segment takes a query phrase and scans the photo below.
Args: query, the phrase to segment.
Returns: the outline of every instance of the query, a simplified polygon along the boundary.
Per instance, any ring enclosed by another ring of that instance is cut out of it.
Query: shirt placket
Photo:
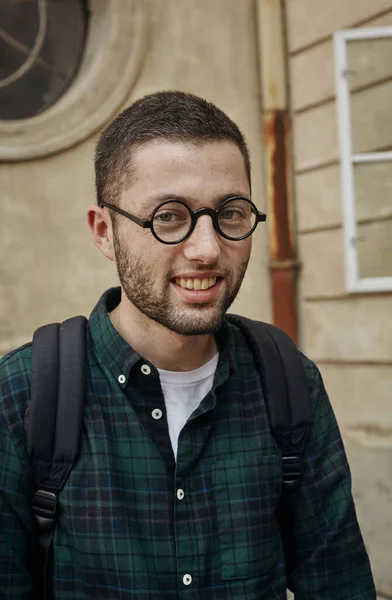
[[[132,405],[139,419],[161,455],[170,473],[173,473],[175,461],[169,435],[166,407],[165,404],[158,373],[154,366],[147,362],[142,360],[137,363],[134,367],[137,388],[138,392],[132,400]]]
[[[192,588],[196,590],[200,587],[199,574],[197,570],[197,564],[198,548],[200,544],[204,545],[204,540],[195,539],[195,526],[196,513],[194,505],[196,496],[198,496],[198,503],[203,495],[201,491],[203,487],[202,478],[199,468],[202,453],[209,436],[212,423],[212,411],[216,403],[216,396],[214,390],[211,390],[180,433],[178,444],[177,461],[174,473],[174,486],[173,490],[174,502],[174,530],[177,559],[177,575],[179,596],[193,597]]]
[[[182,475],[182,471],[176,468],[174,478],[174,530],[177,560],[177,581],[179,597],[190,591],[197,583],[197,573],[195,573],[195,563],[190,558],[190,546],[197,541],[192,539],[189,530],[189,524],[192,523],[194,517],[192,509],[192,499],[187,477]]]

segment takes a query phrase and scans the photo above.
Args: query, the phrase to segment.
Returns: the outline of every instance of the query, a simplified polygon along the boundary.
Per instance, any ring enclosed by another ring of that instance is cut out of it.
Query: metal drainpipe
[[[288,104],[284,15],[282,0],[256,0],[258,50],[259,54],[260,82],[262,92],[266,191],[270,237],[270,264],[273,322],[289,334],[296,344],[298,342],[297,282],[298,266],[296,252],[292,176],[290,132],[290,120]]]

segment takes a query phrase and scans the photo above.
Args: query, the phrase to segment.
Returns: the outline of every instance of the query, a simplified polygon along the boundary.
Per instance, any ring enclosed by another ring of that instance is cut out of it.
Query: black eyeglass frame
[[[112,204],[102,201],[100,207],[105,206],[117,213],[124,216],[143,228],[149,228],[153,236],[160,242],[167,245],[175,245],[181,243],[191,235],[195,228],[198,220],[201,216],[208,215],[211,217],[215,231],[224,238],[233,241],[241,241],[253,234],[259,222],[265,222],[267,217],[265,213],[259,211],[253,202],[247,198],[239,196],[233,196],[225,200],[217,209],[205,208],[200,208],[194,211],[182,200],[170,199],[164,201],[155,208],[150,219],[142,219]],[[165,205],[174,202],[180,204],[188,210],[191,218],[191,223],[188,231],[183,237],[176,241],[164,241],[156,234],[153,224],[154,218],[159,209]],[[218,215],[222,208],[234,200],[243,200],[250,204],[252,211],[256,217],[255,223],[249,232],[245,235],[239,238],[233,238],[223,232],[219,226]]]

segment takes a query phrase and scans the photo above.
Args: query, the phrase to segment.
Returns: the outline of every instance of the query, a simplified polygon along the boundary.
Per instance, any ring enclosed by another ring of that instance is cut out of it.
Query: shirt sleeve
[[[288,574],[288,586],[294,593],[297,600],[376,600],[376,594],[368,557],[357,520],[351,488],[351,475],[339,429],[320,374],[316,366],[304,357],[313,409],[313,422],[306,444],[303,463],[304,470],[301,487],[295,495],[294,503],[293,546],[295,561],[292,572]]]
[[[10,428],[10,420],[5,418],[3,410],[9,399],[1,395],[0,400],[0,596],[2,600],[30,600],[34,595],[34,587],[31,575],[29,571],[29,545],[32,541],[32,523],[29,500],[32,496],[32,479],[29,465],[22,455],[13,438]]]

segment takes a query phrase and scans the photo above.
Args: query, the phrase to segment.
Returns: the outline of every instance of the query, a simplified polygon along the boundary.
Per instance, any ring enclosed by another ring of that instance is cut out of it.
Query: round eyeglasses
[[[234,241],[240,241],[250,236],[256,228],[259,222],[266,221],[266,214],[258,211],[253,202],[244,197],[232,197],[225,200],[216,210],[209,208],[201,208],[194,211],[184,202],[180,200],[166,200],[157,206],[148,220],[142,219],[114,205],[101,201],[100,207],[105,206],[131,220],[143,228],[149,228],[156,239],[165,244],[177,244],[189,237],[195,228],[198,219],[203,215],[211,216],[214,228],[223,238]]]

